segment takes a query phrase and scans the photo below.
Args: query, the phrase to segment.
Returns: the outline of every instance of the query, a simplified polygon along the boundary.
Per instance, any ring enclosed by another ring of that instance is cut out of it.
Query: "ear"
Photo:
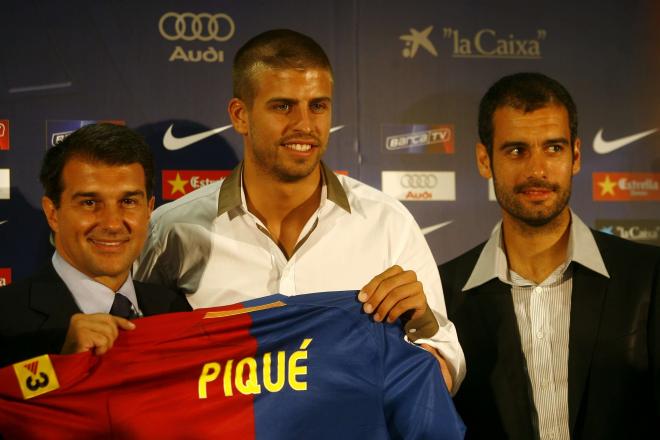
[[[247,135],[248,131],[249,121],[248,109],[246,104],[241,100],[237,98],[233,98],[229,101],[228,108],[228,112],[234,128],[236,132],[243,135]]]
[[[54,202],[49,198],[44,195],[41,200],[42,209],[46,217],[46,219],[52,231],[56,233],[58,232],[58,216],[57,209]]]
[[[573,146],[573,157],[572,174],[575,175],[580,171],[581,167],[581,143],[579,138],[576,138],[575,142]]]
[[[155,196],[153,196],[149,199],[148,204],[149,216],[151,216],[151,214],[153,211],[155,204]]]
[[[486,146],[480,143],[477,143],[476,148],[476,159],[478,170],[481,176],[487,179],[492,178],[492,171],[491,167],[490,160]]]

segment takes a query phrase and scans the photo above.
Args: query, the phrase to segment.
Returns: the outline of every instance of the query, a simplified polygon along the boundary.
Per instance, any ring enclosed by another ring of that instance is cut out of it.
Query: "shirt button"
[[[543,331],[541,331],[539,330],[536,335],[537,338],[539,339],[543,339],[544,335]]]
[[[417,330],[414,328],[412,328],[407,331],[410,333],[415,333]]]
[[[542,292],[542,288],[539,286],[537,286],[534,290],[535,293],[540,294]]]

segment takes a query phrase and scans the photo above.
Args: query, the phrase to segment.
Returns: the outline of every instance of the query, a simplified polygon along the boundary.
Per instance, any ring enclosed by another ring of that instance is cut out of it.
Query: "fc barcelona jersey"
[[[136,321],[136,330],[121,332],[112,349],[101,357],[88,352],[72,355],[45,355],[0,369],[0,433],[5,439],[22,438],[131,438],[334,439],[461,439],[465,430],[444,384],[437,361],[429,353],[404,341],[399,326],[376,323],[363,313],[355,292],[336,292],[293,296],[274,295],[237,305],[148,317]]]

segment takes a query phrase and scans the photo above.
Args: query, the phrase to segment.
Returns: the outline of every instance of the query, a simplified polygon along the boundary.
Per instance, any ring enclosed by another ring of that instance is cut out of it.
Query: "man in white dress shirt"
[[[228,111],[235,129],[244,139],[244,160],[225,181],[206,186],[156,210],[152,219],[151,231],[136,273],[136,278],[184,291],[193,308],[227,304],[275,293],[289,295],[332,290],[360,290],[358,297],[366,313],[371,313],[376,321],[404,319],[407,337],[438,354],[449,390],[456,389],[465,371],[463,356],[452,324],[447,320],[440,281],[431,252],[417,224],[403,205],[380,192],[346,176],[337,176],[320,161],[328,143],[331,122],[333,82],[331,66],[325,53],[311,38],[290,30],[274,30],[258,35],[246,43],[236,54],[233,69],[234,98],[229,102]]]

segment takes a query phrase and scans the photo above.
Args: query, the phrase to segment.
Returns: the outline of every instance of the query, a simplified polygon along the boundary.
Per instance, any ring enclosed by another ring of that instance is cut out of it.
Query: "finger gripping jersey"
[[[274,295],[232,306],[156,316],[136,320],[136,330],[121,333],[112,349],[102,357],[89,354],[41,356],[0,370],[0,434],[6,438],[132,438],[351,439],[454,439],[463,438],[464,428],[445,386],[436,360],[427,352],[403,340],[399,326],[376,323],[362,313],[354,291],[291,296]]]

